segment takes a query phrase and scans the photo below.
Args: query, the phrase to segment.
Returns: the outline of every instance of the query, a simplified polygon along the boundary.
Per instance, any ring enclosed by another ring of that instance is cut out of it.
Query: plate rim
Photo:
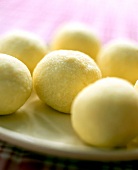
[[[82,148],[73,146],[68,144],[66,145],[59,142],[49,141],[45,139],[40,139],[29,135],[23,134],[4,128],[0,126],[0,138],[1,140],[17,146],[27,150],[30,151],[40,154],[45,155],[49,155],[58,157],[62,157],[70,159],[84,160],[91,161],[123,161],[134,160],[138,160],[138,149],[127,149],[129,150],[123,149],[119,149],[115,150],[102,148],[91,147],[87,149],[83,150]],[[69,145],[68,146],[68,147],[65,146]],[[35,140],[35,144],[34,142]]]

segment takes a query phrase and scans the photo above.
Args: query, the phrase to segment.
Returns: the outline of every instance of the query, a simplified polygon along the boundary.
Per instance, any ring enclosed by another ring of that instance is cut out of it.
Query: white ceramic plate
[[[0,116],[0,139],[12,144],[16,145],[20,147],[43,154],[47,154],[75,159],[88,160],[129,160],[138,159],[138,149],[132,147],[121,149],[115,149],[111,150],[99,148],[92,147],[87,145],[82,142],[74,131],[71,125],[71,119],[70,115],[57,112],[41,102],[34,93],[30,98],[23,107],[19,109],[16,113],[10,115],[4,116]],[[129,146],[133,146],[132,144]]]

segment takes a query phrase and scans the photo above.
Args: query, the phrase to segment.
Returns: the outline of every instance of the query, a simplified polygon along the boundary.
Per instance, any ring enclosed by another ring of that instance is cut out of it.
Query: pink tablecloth
[[[43,37],[45,41],[49,42],[50,38],[57,27],[64,22],[71,21],[80,21],[88,24],[92,29],[96,30],[96,31],[103,42],[106,42],[113,38],[122,37],[128,37],[135,40],[138,40],[138,1],[136,0],[76,0],[68,0],[70,1],[62,0],[0,0],[0,34],[15,28],[24,29],[28,31],[31,31]]]
[[[68,0],[70,1],[64,0],[0,0],[0,35],[12,29],[22,29],[33,32],[37,34],[43,38],[48,44],[56,28],[61,24],[68,21],[80,21],[88,24],[91,28],[95,30],[104,44],[114,38],[126,37],[134,40],[138,41],[138,0]],[[103,170],[122,170],[120,169],[127,170],[138,169],[137,166],[136,161],[120,162],[102,162],[71,160],[67,159],[48,156],[44,156],[34,153],[28,151],[9,144],[4,142],[0,141],[0,170],[66,170],[86,170],[90,169]]]

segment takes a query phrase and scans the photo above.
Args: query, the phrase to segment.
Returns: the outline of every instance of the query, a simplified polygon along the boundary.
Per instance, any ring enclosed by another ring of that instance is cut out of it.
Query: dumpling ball
[[[61,49],[68,50],[76,50],[85,53],[95,60],[96,60],[98,54],[102,46],[101,41],[97,34],[89,28],[89,26],[83,23],[79,22],[68,22],[70,23],[65,23],[58,28],[53,35],[50,45],[52,50],[57,50]]]
[[[32,89],[32,78],[29,70],[26,65],[16,58],[5,54],[0,54],[0,115],[5,115],[13,113],[19,109],[26,101],[29,97],[31,93]]]
[[[83,53],[78,51],[68,50],[56,50],[52,52],[51,52],[44,57],[37,65],[33,73],[33,80],[34,88],[37,94],[41,100],[56,110],[66,113],[70,113],[71,105],[74,98],[78,93],[80,91],[85,87],[91,83],[101,78],[101,72],[94,60],[87,55]]]
[[[81,91],[76,97],[73,102],[71,112],[72,117],[71,119],[72,125],[76,133],[85,143],[93,146],[110,148],[126,146],[128,143],[138,135],[138,94],[131,83],[123,79],[114,77],[109,77],[107,78],[103,78],[88,86]]]
[[[2,35],[0,39],[0,53],[8,54],[17,58],[25,64],[29,69],[31,73],[32,73],[34,69],[37,64],[45,55],[48,51],[48,48],[44,41],[38,36],[37,35],[27,31],[19,30],[12,30],[14,31],[10,31]]]

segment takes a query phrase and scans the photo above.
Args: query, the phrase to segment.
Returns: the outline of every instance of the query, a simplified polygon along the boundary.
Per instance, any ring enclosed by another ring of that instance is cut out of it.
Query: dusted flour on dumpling
[[[20,108],[26,101],[29,97],[31,93],[32,89],[32,78],[29,70],[24,63],[23,63],[16,58],[13,57],[5,54],[0,54],[0,115],[10,114],[14,112]]]
[[[40,99],[56,110],[66,113],[70,113],[70,110],[72,102],[75,96],[85,87],[89,84],[92,83],[100,78],[101,78],[101,72],[94,60],[92,59],[87,55],[81,52],[68,50],[58,50],[52,52],[48,54],[39,62],[34,71],[33,75],[33,79],[34,87]]]

